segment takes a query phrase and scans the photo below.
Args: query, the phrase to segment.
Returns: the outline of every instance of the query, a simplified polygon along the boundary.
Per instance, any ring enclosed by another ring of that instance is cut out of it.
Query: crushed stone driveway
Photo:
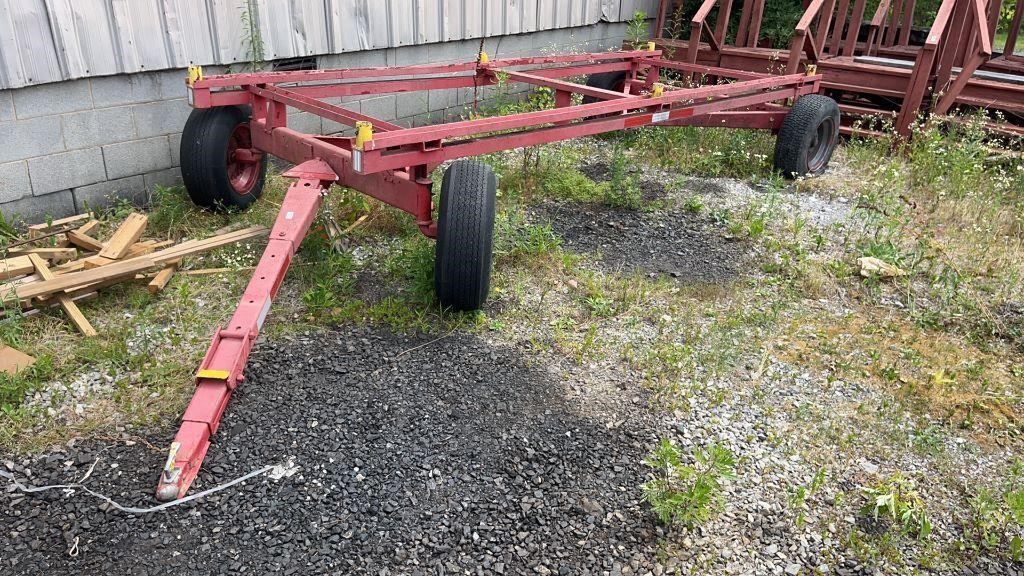
[[[261,476],[189,504],[142,516],[122,513],[81,491],[71,494],[56,490],[24,496],[6,482],[0,500],[0,574],[268,574],[370,573],[375,574],[581,574],[658,572],[657,547],[664,534],[639,498],[645,473],[641,460],[659,436],[645,398],[616,398],[618,386],[598,394],[583,393],[586,368],[552,368],[542,360],[467,333],[409,337],[374,328],[344,327],[258,345],[251,362],[247,381],[236,393],[192,492],[210,488],[267,465],[293,461],[299,471],[277,480]],[[86,485],[125,505],[152,506],[157,469],[164,455],[141,442],[92,442],[29,459],[2,458],[22,481],[35,486],[76,481],[99,459]],[[147,438],[154,446],[165,447],[174,430],[163,430]]]

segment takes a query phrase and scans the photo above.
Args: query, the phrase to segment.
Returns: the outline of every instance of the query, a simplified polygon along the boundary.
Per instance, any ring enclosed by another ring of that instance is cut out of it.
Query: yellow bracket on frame
[[[356,124],[357,132],[355,141],[353,146],[357,149],[362,150],[367,142],[373,141],[373,125],[371,122],[363,121],[358,121]]]
[[[195,82],[200,81],[204,78],[203,71],[201,66],[189,66],[188,68],[187,75],[188,83],[190,86],[195,84]]]

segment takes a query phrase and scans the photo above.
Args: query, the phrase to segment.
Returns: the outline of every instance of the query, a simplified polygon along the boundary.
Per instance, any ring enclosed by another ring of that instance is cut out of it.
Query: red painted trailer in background
[[[981,109],[1002,114],[991,118],[993,130],[1024,136],[1024,55],[1015,52],[1024,13],[1024,0],[943,0],[927,32],[919,39],[914,24],[918,6],[915,0],[881,0],[870,19],[865,12],[866,0],[813,0],[805,3],[806,8],[794,30],[788,47],[765,47],[761,32],[766,0],[705,0],[690,20],[680,27],[683,4],[680,0],[662,0],[656,25],[657,45],[679,61],[745,71],[791,74],[813,65],[822,76],[822,90],[838,101],[844,116],[843,132],[876,135],[881,133],[855,126],[857,119],[877,115],[892,117],[897,133],[908,137],[913,122],[922,114],[944,115],[956,109]],[[1015,13],[1002,46],[994,46],[1000,9],[1004,3],[1015,2]],[[734,23],[734,8],[741,14]]]
[[[289,266],[332,184],[355,189],[412,215],[423,234],[437,239],[435,268],[437,296],[442,306],[472,311],[481,307],[489,291],[496,180],[491,168],[480,162],[460,159],[445,170],[438,207],[433,204],[431,172],[442,163],[461,158],[643,126],[723,126],[777,130],[776,167],[791,176],[824,171],[838,139],[839,111],[833,100],[816,94],[822,77],[803,73],[782,75],[736,71],[666,60],[652,45],[646,50],[489,61],[486,53],[469,63],[404,67],[256,73],[203,77],[200,69],[189,70],[188,96],[195,109],[186,124],[181,143],[182,177],[192,199],[202,207],[246,207],[260,196],[269,153],[296,165],[284,175],[296,179],[288,189],[264,253],[228,325],[218,330],[196,376],[196,391],[173,442],[156,491],[160,501],[181,498],[194,481],[233,390],[243,381],[246,361]],[[492,86],[504,81],[552,89],[556,108],[506,116],[472,119],[440,125],[407,128],[324,101],[349,96]],[[288,106],[355,128],[350,137],[304,134],[288,127]],[[717,77],[716,84],[681,88],[659,81],[668,72]],[[585,85],[569,80],[587,77]]]

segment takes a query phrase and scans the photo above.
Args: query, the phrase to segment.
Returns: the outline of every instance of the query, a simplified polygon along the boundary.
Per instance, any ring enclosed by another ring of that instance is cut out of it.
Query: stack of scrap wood
[[[0,301],[5,309],[19,305],[24,311],[58,305],[81,333],[88,336],[95,335],[96,331],[78,307],[76,302],[96,296],[98,290],[122,282],[139,280],[147,282],[151,293],[159,292],[169,281],[183,258],[237,242],[267,236],[267,228],[257,226],[224,232],[202,240],[190,240],[176,244],[169,240],[144,240],[148,219],[144,214],[132,213],[104,241],[97,237],[100,223],[89,214],[82,214],[28,227],[27,237],[11,241],[0,261]]]

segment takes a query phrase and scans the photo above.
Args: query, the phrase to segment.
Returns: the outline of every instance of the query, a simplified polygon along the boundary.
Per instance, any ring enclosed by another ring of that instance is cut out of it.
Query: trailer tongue
[[[838,109],[832,100],[816,95],[821,77],[813,74],[772,75],[728,70],[670,61],[652,47],[648,50],[494,60],[481,53],[476,62],[441,65],[240,74],[204,77],[200,68],[190,69],[187,85],[192,111],[181,140],[182,177],[192,200],[205,208],[247,207],[261,195],[268,153],[297,165],[283,175],[292,179],[263,255],[228,325],[218,330],[196,376],[196,388],[161,473],[156,496],[165,501],[182,497],[195,479],[233,391],[243,381],[245,364],[291,261],[310,228],[325,195],[333,184],[355,189],[413,215],[422,233],[436,239],[435,285],[440,305],[461,310],[478,310],[488,297],[497,180],[488,165],[467,159],[454,162],[445,173],[438,206],[433,206],[431,172],[443,162],[499,151],[644,126],[706,126],[779,130],[775,167],[790,177],[824,171],[838,139]],[[407,129],[327,102],[326,98],[491,86],[506,82],[549,88],[554,92],[555,109]],[[287,108],[291,107],[356,129],[351,136],[308,135],[288,128]],[[688,84],[679,88],[662,79],[671,74]],[[586,85],[566,80],[588,75]],[[714,84],[700,85],[693,80],[715,78]],[[583,95],[583,104],[574,104],[573,95]]]

